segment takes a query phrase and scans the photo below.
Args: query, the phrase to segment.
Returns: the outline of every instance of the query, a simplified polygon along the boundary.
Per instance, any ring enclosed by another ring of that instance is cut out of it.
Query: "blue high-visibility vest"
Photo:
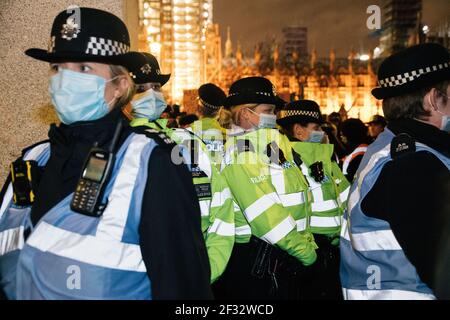
[[[391,160],[391,141],[396,136],[389,130],[385,130],[379,137],[368,149],[362,161],[354,183],[351,189],[348,204],[348,208],[344,215],[340,241],[341,257],[341,267],[340,274],[345,299],[393,299],[398,300],[431,299],[435,298],[432,291],[420,278],[415,268],[408,259],[398,242],[387,221],[366,216],[361,207],[362,201],[374,186],[385,164]],[[450,159],[433,149],[420,143],[416,143],[416,152],[427,151],[435,155],[450,171]],[[396,212],[390,212],[393,216]]]
[[[18,257],[16,275],[16,299],[151,299],[151,286],[142,257],[139,244],[139,227],[143,196],[147,179],[148,163],[151,154],[157,143],[152,139],[140,134],[130,134],[117,153],[113,170],[104,193],[103,200],[107,205],[101,218],[91,217],[74,212],[69,208],[73,194],[69,195],[46,213],[35,227],[23,246]]]

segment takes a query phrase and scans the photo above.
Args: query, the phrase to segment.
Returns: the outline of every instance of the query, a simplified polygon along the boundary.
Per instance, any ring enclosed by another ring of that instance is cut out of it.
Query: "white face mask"
[[[254,111],[250,109],[247,109],[250,111],[255,114],[259,117],[259,122],[257,126],[254,127],[257,127],[259,129],[267,128],[272,129],[276,128],[276,122],[277,118],[276,115],[272,114],[263,114],[265,113],[259,114]]]
[[[442,112],[436,108],[436,112],[442,115],[442,119],[440,128],[441,130],[446,132],[450,132],[450,116]],[[434,107],[431,102],[431,98],[432,97],[428,96],[430,105],[434,108]],[[446,95],[442,93],[440,93],[447,97],[448,100],[450,98]]]

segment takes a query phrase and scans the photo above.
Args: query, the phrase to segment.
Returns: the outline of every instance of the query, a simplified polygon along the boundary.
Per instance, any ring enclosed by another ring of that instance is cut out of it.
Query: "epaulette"
[[[405,155],[405,154],[414,153],[416,150],[415,140],[412,137],[405,133],[402,133],[393,138],[393,139],[391,143],[391,149],[390,151],[392,160],[393,159],[395,159]]]
[[[139,126],[141,127],[135,127],[131,130],[139,134],[143,134],[152,139],[161,147],[171,149],[177,145],[174,141],[163,132],[144,126]]]

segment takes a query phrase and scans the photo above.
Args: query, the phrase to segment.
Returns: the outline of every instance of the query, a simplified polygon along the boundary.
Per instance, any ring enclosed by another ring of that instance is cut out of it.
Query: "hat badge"
[[[141,68],[142,73],[146,74],[150,74],[152,70],[152,67],[148,64],[146,64],[142,67]]]
[[[74,38],[76,38],[80,31],[79,25],[77,24],[73,18],[68,18],[66,22],[67,23],[63,25],[61,32],[62,38],[67,40],[69,41],[73,39]]]

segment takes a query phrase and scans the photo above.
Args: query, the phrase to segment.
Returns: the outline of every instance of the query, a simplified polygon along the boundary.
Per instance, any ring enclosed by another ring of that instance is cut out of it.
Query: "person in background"
[[[331,300],[342,299],[341,286],[339,276],[339,238],[342,216],[346,206],[350,186],[333,157],[333,145],[327,143],[321,126],[323,122],[319,106],[316,102],[309,100],[299,100],[287,104],[278,114],[278,123],[291,142],[292,148],[298,155],[300,168],[307,179],[310,191],[312,195],[311,211],[308,215],[308,225],[318,246],[317,253],[318,257],[311,269],[302,279],[302,284],[308,283],[307,295],[308,299],[324,299]]]
[[[328,137],[330,143],[334,145],[334,151],[338,159],[342,159],[346,154],[346,149],[344,145],[341,140],[341,136],[340,127],[342,122],[339,113],[334,112],[326,117],[326,119],[323,123],[322,128],[326,133]]]
[[[389,126],[368,149],[363,159],[350,192],[348,209],[345,213],[341,236],[341,279],[345,298],[350,299],[389,299],[400,300],[431,299],[448,297],[449,253],[450,144],[450,53],[445,47],[434,43],[427,43],[408,48],[385,59],[380,66],[378,73],[378,87],[372,90],[373,96],[382,101],[383,111]]]
[[[348,181],[352,182],[354,177],[368,146],[372,141],[368,134],[368,128],[360,119],[348,119],[341,124],[341,139],[345,145],[347,150],[347,154],[341,161],[342,172],[343,172]]]
[[[178,121],[178,124],[179,128],[186,129],[190,127],[193,123],[199,119],[197,115],[193,114],[186,114],[188,115],[181,116]]]
[[[122,109],[134,96],[134,84],[127,69],[132,59],[128,55],[130,44],[128,31],[124,23],[116,16],[106,11],[83,7],[78,9],[81,19],[78,24],[70,10],[60,12],[54,19],[49,50],[29,49],[24,53],[33,58],[50,63],[50,78],[49,93],[61,124],[51,126],[48,140],[29,147],[13,165],[13,170],[0,195],[0,243],[9,245],[0,247],[0,283],[9,299],[49,299],[53,300],[76,299],[132,300],[160,299],[212,299],[209,282],[210,272],[206,248],[203,241],[194,187],[186,164],[176,165],[170,161],[174,145],[156,134],[133,129],[124,121]],[[20,167],[30,168],[29,180],[38,182],[32,190],[24,189],[24,181],[17,185],[16,178],[23,179]]]
[[[327,119],[334,127],[338,136],[338,129],[339,129],[342,122],[342,120],[340,114],[337,112],[333,112],[328,115]]]
[[[224,271],[230,257],[234,242],[234,207],[230,191],[225,180],[211,160],[211,156],[203,141],[190,131],[183,129],[176,129],[161,126],[160,114],[166,109],[163,95],[155,99],[153,89],[136,95],[131,102],[133,119],[130,126],[141,126],[162,132],[175,141],[178,145],[191,172],[191,177],[195,187],[196,194],[195,199],[199,203],[198,217],[201,217],[201,228],[206,245],[211,269],[211,282],[216,281]],[[157,60],[149,54],[136,53],[132,53],[134,63],[130,70],[137,87],[143,86],[148,88],[150,83],[160,83],[167,78],[162,79]],[[155,72],[151,73],[141,72],[148,63]],[[186,125],[181,121],[180,125]]]
[[[383,132],[387,124],[387,123],[384,117],[380,115],[374,115],[371,119],[367,124],[369,129],[369,134],[371,138],[375,141],[379,135]]]
[[[316,259],[316,245],[306,223],[309,206],[307,181],[295,163],[289,140],[276,129],[275,107],[284,103],[277,95],[273,85],[268,79],[261,77],[251,77],[241,79],[233,83],[225,103],[226,112],[231,113],[225,117],[233,120],[226,145],[222,171],[239,210],[235,216],[236,241],[228,267],[213,289],[216,297],[230,299],[301,299],[305,289],[300,283],[299,274],[304,274],[306,266],[312,265]]]

